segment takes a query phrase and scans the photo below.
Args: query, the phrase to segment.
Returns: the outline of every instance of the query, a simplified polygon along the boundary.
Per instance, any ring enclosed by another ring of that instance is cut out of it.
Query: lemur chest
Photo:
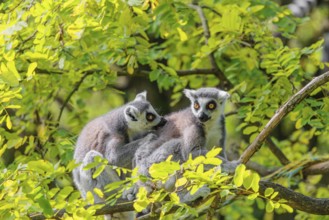
[[[222,134],[221,129],[222,131],[222,127],[220,122],[216,120],[216,121],[213,122],[208,124],[206,122],[205,125],[205,129],[206,147],[207,149],[211,149],[215,146],[217,146],[219,145],[219,141],[221,138]]]

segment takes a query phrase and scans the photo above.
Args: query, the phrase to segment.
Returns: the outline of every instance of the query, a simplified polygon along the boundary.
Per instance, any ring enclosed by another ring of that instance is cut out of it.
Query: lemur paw
[[[136,195],[138,191],[138,186],[135,185],[133,186],[132,187],[128,189],[123,192],[122,197],[124,199],[128,199],[126,200],[132,201],[136,199]]]

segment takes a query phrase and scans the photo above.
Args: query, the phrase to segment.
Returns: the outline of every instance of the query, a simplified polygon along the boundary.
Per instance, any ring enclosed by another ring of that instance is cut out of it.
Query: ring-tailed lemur
[[[197,90],[191,90],[185,89],[184,92],[191,102],[191,107],[185,109],[171,114],[165,117],[167,123],[161,128],[156,131],[158,138],[150,143],[144,144],[136,151],[135,160],[136,165],[139,169],[139,173],[148,177],[148,168],[154,163],[158,163],[167,159],[169,155],[173,155],[172,160],[179,161],[186,161],[190,153],[193,157],[205,154],[210,149],[215,146],[223,147],[222,154],[225,158],[225,124],[224,111],[225,103],[229,95],[227,92],[214,88],[201,88]],[[125,195],[129,200],[135,196],[127,194]],[[132,194],[136,193],[137,187],[132,190]]]
[[[154,128],[163,126],[167,121],[163,117],[159,116],[150,103],[146,99],[146,92],[138,94],[134,100],[91,121],[84,127],[78,138],[74,154],[74,158],[77,163],[83,163],[73,170],[73,178],[76,185],[84,198],[89,190],[92,192],[95,187],[102,189],[109,183],[120,180],[116,172],[108,167],[95,179],[92,178],[93,170],[84,170],[83,167],[94,160],[94,157],[99,156],[106,158],[109,162],[109,164],[121,167],[132,168],[132,161],[136,150],[140,144],[146,141],[151,140],[154,135],[150,134],[141,139],[134,140],[145,135]],[[103,200],[95,195],[95,202],[99,202]],[[125,145],[130,142],[129,146]]]

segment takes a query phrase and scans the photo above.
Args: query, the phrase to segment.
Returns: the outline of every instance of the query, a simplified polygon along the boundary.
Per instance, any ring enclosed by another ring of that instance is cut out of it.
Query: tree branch
[[[269,147],[269,148],[274,155],[278,158],[282,165],[286,165],[286,164],[290,163],[289,159],[285,156],[281,150],[276,145],[270,137],[266,138],[266,141]]]
[[[60,121],[62,116],[63,110],[64,112],[65,107],[68,103],[71,98],[76,91],[78,91],[78,90],[83,82],[87,76],[92,74],[94,72],[85,72],[83,76],[81,78],[75,85],[73,89],[69,94],[63,103],[60,110],[57,120],[57,123],[58,125]]]
[[[287,202],[286,204],[290,206],[295,209],[306,212],[311,214],[324,215],[329,215],[329,199],[319,198],[315,198],[309,197],[282,186],[278,184],[266,181],[260,181],[259,184],[260,188],[259,192],[264,195],[265,190],[268,188],[272,188],[279,193],[277,197],[273,200],[277,201],[284,198]],[[96,210],[95,216],[100,215],[117,213],[120,212],[133,211],[133,203],[126,200],[120,199],[116,205],[112,206],[108,204],[104,205],[101,209]],[[160,208],[155,213],[146,215],[139,218],[139,220],[143,220],[158,219]],[[33,220],[43,220],[47,218],[41,213],[35,213],[28,216]],[[210,198],[208,197],[203,200],[197,200],[192,202],[188,205],[192,207],[196,207],[205,202]],[[61,210],[58,210],[53,218],[58,219],[62,217],[65,212],[65,208]],[[175,212],[179,207],[175,206],[170,212],[171,213]],[[219,205],[218,208],[223,207],[223,205]],[[86,209],[91,206],[85,206]]]
[[[272,188],[279,193],[277,197],[276,196],[274,200],[279,201],[277,200],[283,199],[287,200],[287,204],[293,208],[298,210],[312,214],[321,215],[329,215],[329,199],[319,198],[315,198],[309,197],[299,193],[295,192],[292,190],[275,183],[264,181],[260,181],[259,184],[261,193],[264,194],[266,188]]]
[[[209,59],[212,67],[215,71],[216,75],[220,81],[220,87],[226,90],[227,90],[234,87],[233,86],[229,80],[228,80],[224,74],[219,68],[216,62],[215,56],[214,55],[214,51],[212,51],[209,55]],[[192,8],[197,11],[198,15],[199,15],[204,32],[205,42],[206,45],[208,45],[208,41],[211,36],[211,34],[209,28],[208,22],[201,7],[197,4],[197,1],[194,1],[193,3],[189,5]]]
[[[325,162],[320,162],[312,165],[304,169],[303,172],[304,175],[313,175],[329,173],[329,161],[323,161]]]
[[[322,85],[329,81],[329,72],[327,72],[315,78],[304,87],[298,92],[289,99],[284,105],[279,108],[274,116],[269,121],[261,132],[242,154],[239,160],[239,164],[240,163],[246,164],[253,155],[253,154],[259,150],[265,140],[282,119],[286,115],[295,108],[295,106],[301,102],[308,95],[317,88]]]

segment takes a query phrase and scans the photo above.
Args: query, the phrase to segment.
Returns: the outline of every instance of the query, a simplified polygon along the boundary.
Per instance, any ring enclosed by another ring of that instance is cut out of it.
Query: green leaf
[[[251,187],[252,188],[254,192],[258,192],[259,190],[259,186],[260,176],[256,173],[251,174],[253,175],[253,179]]]
[[[265,197],[268,197],[273,194],[274,190],[273,188],[267,188],[264,193]]]
[[[242,186],[243,182],[244,173],[246,168],[244,164],[239,164],[241,165],[237,166],[234,177],[234,184],[238,187]]]
[[[219,156],[219,154],[222,150],[222,148],[216,147],[218,148],[214,148],[207,152],[206,157],[207,158],[215,158],[218,154]]]
[[[97,178],[104,170],[106,167],[106,165],[99,165],[101,166],[97,167],[92,176],[93,179]]]
[[[258,192],[256,193],[250,194],[247,198],[247,199],[252,200],[256,199],[258,197],[259,193]]]
[[[178,193],[173,192],[169,194],[170,200],[176,204],[179,204],[180,203],[180,199],[178,195],[176,194]]]
[[[19,85],[19,81],[17,77],[16,78],[15,74],[12,74],[4,63],[1,63],[0,70],[0,80],[2,80],[9,85],[14,87]]]
[[[101,191],[99,188],[94,188],[93,190],[98,197],[103,198],[104,197],[104,193],[103,195],[102,189]]]
[[[182,29],[178,27],[179,28],[176,28],[179,34],[181,42],[182,41],[186,41],[188,39],[187,35]]]
[[[6,119],[6,125],[9,130],[11,130],[12,126],[12,124],[11,120],[9,116],[7,116]]]
[[[282,208],[284,208],[287,212],[292,213],[293,213],[293,208],[290,206],[286,204],[280,204]]]
[[[271,200],[275,198],[278,194],[280,192],[274,192],[271,196],[270,198]]]
[[[178,162],[169,161],[165,161],[157,164],[151,164],[153,165],[149,168],[149,172],[152,178],[164,179],[168,177],[168,176],[172,174],[176,171],[180,170],[180,166]]]
[[[250,127],[246,127],[243,131],[243,134],[247,135],[251,135],[249,134],[256,132],[258,129],[258,127],[254,126],[248,126]]]
[[[93,195],[89,190],[86,194],[86,200],[87,200],[89,204],[94,204],[94,196]]]
[[[250,173],[249,175],[244,177],[243,184],[244,188],[249,189],[250,189],[252,185],[253,179],[254,176]]]
[[[177,188],[186,184],[187,183],[187,179],[184,177],[182,177],[178,179],[177,180],[175,184],[176,189]]]
[[[53,216],[54,212],[49,201],[49,200],[46,199],[45,196],[43,196],[39,198],[38,197],[37,201],[41,208],[42,208],[43,212],[46,216]]]
[[[220,193],[220,197],[223,198],[230,194],[230,191],[226,189],[227,190],[222,190]]]
[[[30,80],[33,76],[35,74],[34,70],[36,69],[37,65],[37,63],[36,62],[32,62],[29,66],[28,69],[26,76],[27,76],[27,80]]]
[[[116,190],[121,187],[126,183],[126,180],[122,180],[124,181],[118,181],[110,183],[105,186],[105,190],[106,192],[110,192]]]
[[[222,164],[222,160],[221,160],[218,158],[207,158],[204,162],[204,164],[207,164],[217,166],[221,164]]]
[[[266,211],[269,212],[273,212],[274,208],[274,205],[272,201],[270,200],[269,200],[266,205]]]

